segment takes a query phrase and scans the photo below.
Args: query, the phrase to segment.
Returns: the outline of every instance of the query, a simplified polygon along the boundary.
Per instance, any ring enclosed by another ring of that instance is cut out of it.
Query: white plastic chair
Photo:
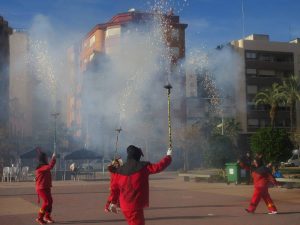
[[[14,181],[18,181],[18,175],[19,169],[20,168],[16,167],[12,166],[14,167],[10,167],[10,172],[9,170],[10,173],[9,182],[13,181],[11,180],[14,179]]]
[[[2,182],[9,182],[10,176],[10,167],[4,167],[3,169]]]
[[[24,180],[22,181],[27,180],[28,177],[29,167],[27,166],[23,167],[22,167],[20,176],[21,180]]]

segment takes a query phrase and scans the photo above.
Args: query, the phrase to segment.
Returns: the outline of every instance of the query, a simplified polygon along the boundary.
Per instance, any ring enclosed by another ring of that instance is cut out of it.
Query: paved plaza
[[[150,208],[145,210],[146,224],[149,225],[300,225],[300,189],[273,188],[269,191],[280,213],[276,215],[270,215],[266,214],[267,210],[264,202],[261,202],[255,214],[247,214],[244,210],[248,205],[252,192],[254,186],[240,185],[228,185],[224,183],[189,182],[185,182],[174,173],[163,173],[159,175],[153,175],[150,184]],[[107,179],[95,181],[54,181],[52,190],[54,201],[53,217],[58,224],[93,225],[91,224],[127,225],[121,213],[117,215],[104,212],[104,206],[108,193],[109,183]],[[0,225],[27,225],[36,224],[34,220],[38,211],[37,198],[34,189],[34,182],[14,182],[10,183],[0,183]]]

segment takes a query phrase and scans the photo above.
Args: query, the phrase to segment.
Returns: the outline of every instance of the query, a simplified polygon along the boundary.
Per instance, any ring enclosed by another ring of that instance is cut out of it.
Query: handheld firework
[[[116,129],[115,130],[117,134],[116,138],[115,151],[114,158],[115,160],[118,159],[118,139],[119,135],[122,130],[121,127]]]
[[[167,89],[168,105],[168,127],[169,143],[169,148],[172,148],[172,140],[171,125],[171,108],[170,110],[171,106],[170,97],[172,87],[170,83],[169,83],[163,87]]]

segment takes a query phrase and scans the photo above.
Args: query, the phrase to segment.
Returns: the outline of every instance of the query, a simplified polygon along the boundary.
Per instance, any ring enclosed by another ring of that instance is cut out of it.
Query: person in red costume
[[[268,188],[270,183],[277,186],[277,182],[273,176],[272,175],[269,169],[263,165],[262,158],[260,157],[256,157],[253,161],[253,168],[251,169],[252,173],[251,174],[253,179],[254,187],[254,191],[249,207],[245,210],[249,213],[254,213],[262,197],[267,207],[269,212],[268,214],[277,214],[277,209],[274,203],[269,194]],[[247,166],[241,162],[240,163],[241,168],[249,169],[251,168],[246,168]]]
[[[112,169],[111,171],[113,174],[113,178],[110,185],[111,189],[110,195],[108,199],[108,204],[106,204],[106,211],[118,213],[118,204],[119,202],[120,209],[123,213],[127,221],[128,225],[145,225],[144,208],[149,207],[149,175],[161,172],[162,171],[169,166],[172,160],[171,156],[172,154],[172,150],[173,149],[169,148],[165,157],[164,157],[157,163],[152,164],[151,162],[140,161],[141,156],[143,156],[142,150],[136,146],[130,145],[127,149],[127,162],[123,165],[117,168]]]
[[[48,163],[48,159],[46,153],[42,152],[42,148],[38,147],[36,149],[38,153],[38,159],[39,163],[35,171],[36,175],[35,182],[36,180],[36,191],[38,195],[38,203],[40,199],[41,198],[43,202],[38,214],[38,218],[36,220],[39,224],[54,223],[54,222],[51,217],[52,207],[53,200],[52,199],[51,191],[52,183],[51,170],[54,166],[56,162],[56,160],[55,153],[53,153],[50,163]]]
[[[107,168],[110,173],[110,181],[111,183],[115,182],[112,180],[116,177],[114,175],[116,170],[116,169],[123,165],[123,162],[121,158],[116,158],[109,164]],[[107,200],[105,207],[105,212],[111,212],[118,213],[120,205],[118,200],[115,204],[115,207],[113,208],[110,207],[114,205],[111,204],[113,197],[113,196],[114,195],[110,194]],[[111,188],[110,189],[111,191]]]

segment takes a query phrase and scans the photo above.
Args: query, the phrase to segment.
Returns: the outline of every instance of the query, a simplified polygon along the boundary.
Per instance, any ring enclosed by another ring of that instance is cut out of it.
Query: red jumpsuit
[[[52,158],[52,159],[49,164],[46,164],[41,166],[37,169],[36,170],[36,191],[40,200],[41,197],[43,201],[42,207],[40,209],[39,214],[39,218],[47,217],[50,217],[50,215],[52,211],[52,204],[53,202],[51,192],[52,183],[51,170],[54,166],[56,162],[55,158]]]
[[[159,163],[152,164],[149,162],[142,162],[133,160],[129,160],[122,166],[116,169],[113,173],[111,181],[111,192],[108,200],[115,204],[120,203],[120,207],[129,225],[145,225],[144,213],[143,209],[149,206],[149,175],[152,174],[158,173],[164,170],[172,161],[171,156],[165,156],[165,157],[158,162]]]
[[[277,209],[272,200],[269,194],[268,189],[270,183],[274,184],[275,185],[278,183],[272,175],[268,168],[262,166],[257,168],[253,169],[251,174],[253,179],[254,187],[254,191],[250,204],[248,208],[248,212],[254,212],[259,203],[261,199],[261,197],[264,201],[269,211],[269,212],[276,211],[277,211]],[[245,166],[241,164],[242,165],[240,166],[245,168]]]

